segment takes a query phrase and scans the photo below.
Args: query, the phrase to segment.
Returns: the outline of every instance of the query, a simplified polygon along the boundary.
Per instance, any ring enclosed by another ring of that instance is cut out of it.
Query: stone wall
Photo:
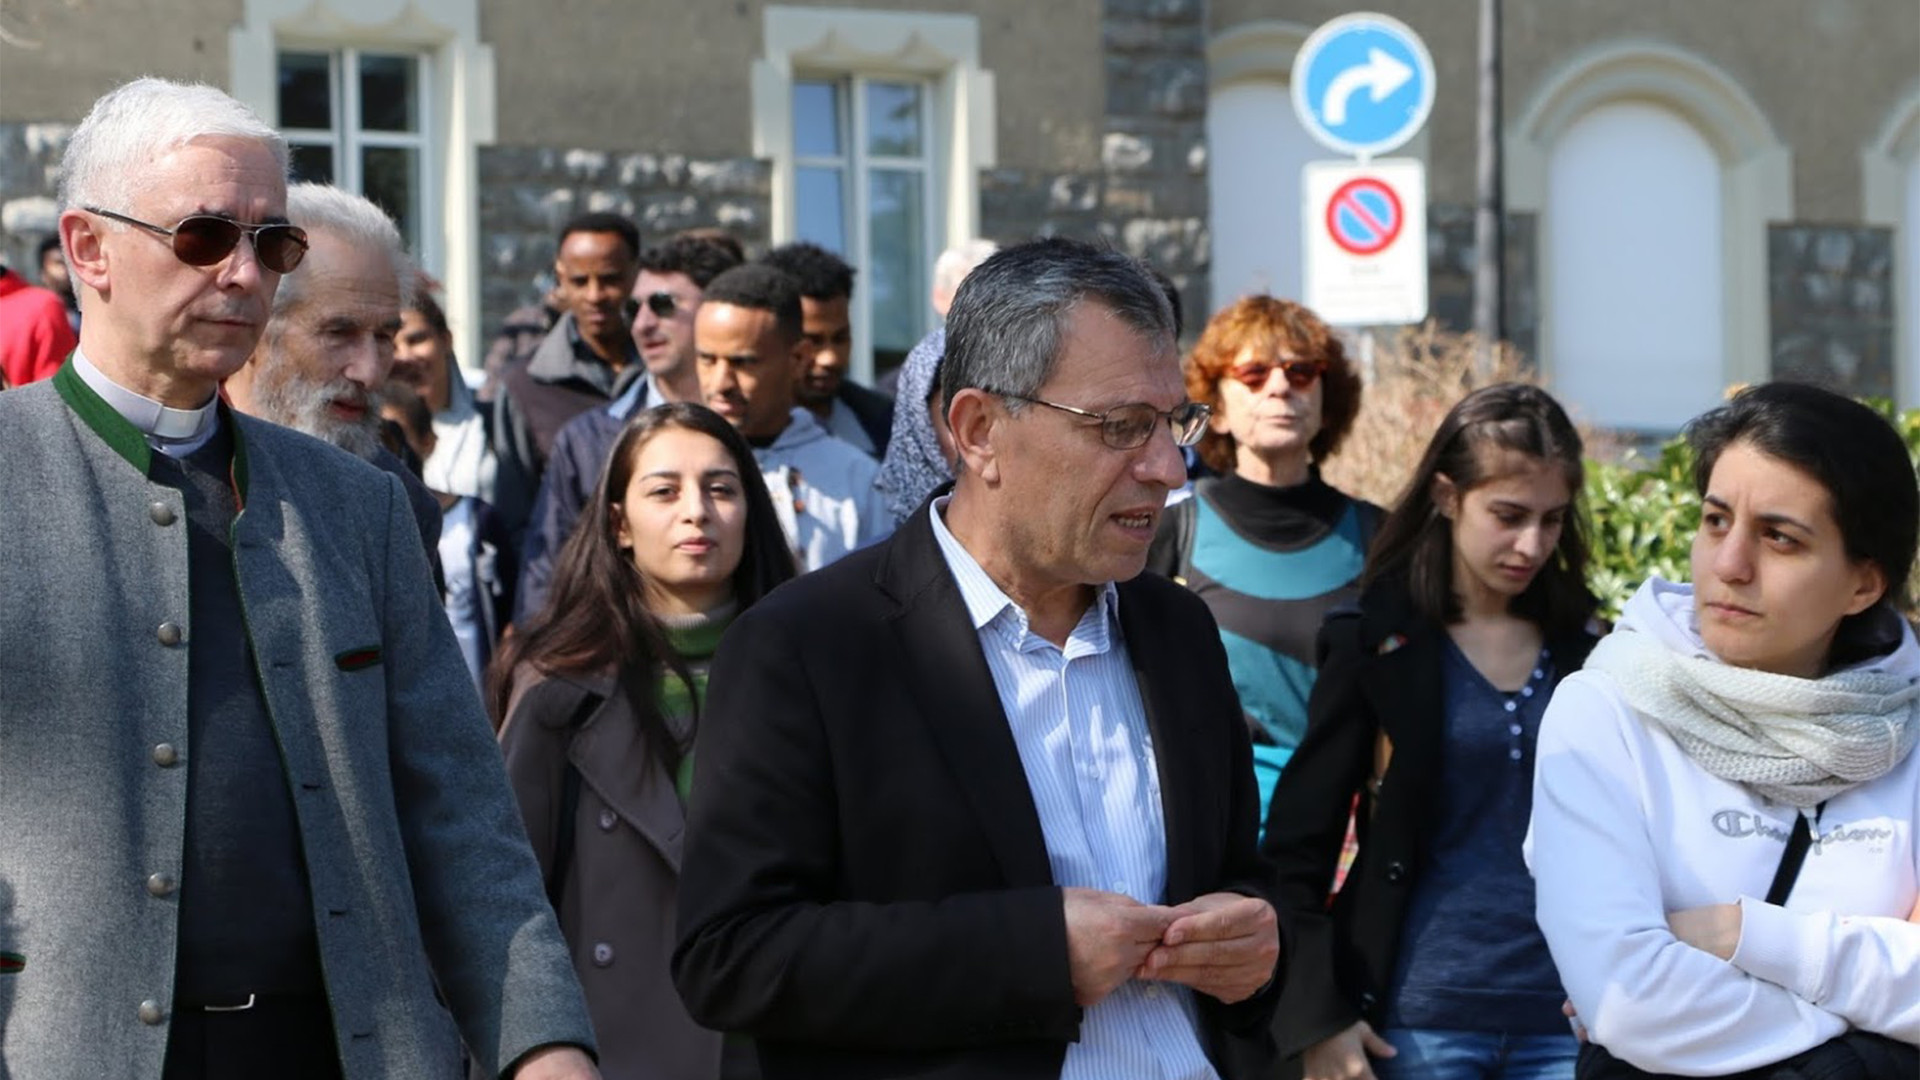
[[[490,340],[506,314],[539,298],[550,283],[558,233],[568,219],[585,212],[607,211],[628,215],[640,225],[644,244],[653,244],[675,231],[696,226],[724,226],[748,247],[750,258],[769,246],[770,166],[752,157],[700,162],[678,154],[645,152],[621,153],[559,148],[489,147],[479,150],[482,340]]]
[[[1775,377],[1811,381],[1853,395],[1893,398],[1895,394],[1894,230],[1888,228],[1799,224],[1769,226],[1769,258],[1772,373]]]
[[[8,266],[21,269],[30,281],[38,282],[38,267],[33,257],[38,242],[57,231],[57,205],[55,199],[59,162],[72,126],[49,123],[9,123],[0,123],[0,236],[5,237],[0,252]]]
[[[1106,103],[1100,167],[1095,170],[1046,172],[1011,168],[984,170],[980,178],[982,232],[1003,244],[1046,234],[1105,240],[1167,272],[1181,291],[1191,340],[1211,307],[1207,289],[1210,254],[1207,215],[1205,8],[1203,0],[1105,0],[1102,30],[1106,53]]]

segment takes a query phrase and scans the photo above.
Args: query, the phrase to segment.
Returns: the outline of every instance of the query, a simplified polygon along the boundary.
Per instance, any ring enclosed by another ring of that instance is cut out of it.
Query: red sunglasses
[[[1324,359],[1293,359],[1274,362],[1254,361],[1236,365],[1227,372],[1227,376],[1252,390],[1258,390],[1266,386],[1272,373],[1277,367],[1290,387],[1297,390],[1308,389],[1325,374],[1329,364]]]

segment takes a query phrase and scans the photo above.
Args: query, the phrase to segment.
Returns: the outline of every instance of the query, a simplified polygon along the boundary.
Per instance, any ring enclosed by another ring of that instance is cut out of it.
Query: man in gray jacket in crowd
[[[539,1080],[594,1078],[590,1024],[478,700],[437,599],[401,484],[343,450],[230,410],[216,392],[255,348],[281,276],[298,268],[308,240],[286,217],[287,145],[252,113],[220,91],[141,78],[104,96],[72,135],[63,164],[60,230],[85,315],[80,349],[53,379],[0,398],[0,822],[0,1069],[16,1077],[449,1077],[459,1074],[462,1043],[480,1073]]]

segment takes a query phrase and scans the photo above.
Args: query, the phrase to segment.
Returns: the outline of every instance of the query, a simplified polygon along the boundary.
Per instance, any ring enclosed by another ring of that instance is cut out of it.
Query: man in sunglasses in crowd
[[[294,1078],[452,1077],[460,1074],[460,1043],[485,1075],[593,1078],[589,1020],[484,716],[434,591],[401,485],[365,462],[305,436],[231,411],[217,393],[255,349],[282,275],[298,272],[310,239],[287,219],[285,141],[220,90],[140,78],[102,97],[72,134],[62,163],[60,228],[84,312],[79,351],[50,381],[0,396],[0,598],[0,822],[0,1057],[17,1077]]]
[[[227,399],[239,411],[312,435],[363,458],[402,481],[429,560],[439,580],[438,543],[442,526],[440,503],[417,474],[386,448],[382,438],[381,398],[394,358],[393,338],[401,322],[404,287],[410,287],[415,275],[396,226],[383,210],[365,198],[327,185],[304,183],[289,188],[286,213],[307,233],[308,249],[298,274],[284,278],[275,294],[267,327],[248,362],[224,383]]]
[[[700,730],[680,887],[675,983],[698,1023],[754,1037],[767,1073],[793,1077],[1265,1077],[1264,1028],[1279,987],[1280,934],[1255,842],[1258,813],[1247,735],[1214,625],[1198,598],[1142,568],[1167,493],[1185,480],[1180,448],[1204,432],[1209,410],[1187,399],[1167,300],[1135,259],[1070,240],[1044,240],[999,251],[964,279],[950,313],[941,379],[957,460],[953,489],[925,505],[888,540],[787,585],[737,617],[716,656]]]
[[[697,235],[681,234],[642,253],[634,293],[638,306],[631,333],[647,369],[647,378],[635,380],[608,406],[588,410],[567,423],[557,436],[534,502],[532,516],[523,543],[523,558],[516,600],[516,621],[523,621],[543,608],[554,564],[582,509],[591,499],[602,467],[628,417],[662,402],[701,400],[694,365],[693,325],[705,288],[714,278],[743,261],[738,243],[727,236],[702,233]]]

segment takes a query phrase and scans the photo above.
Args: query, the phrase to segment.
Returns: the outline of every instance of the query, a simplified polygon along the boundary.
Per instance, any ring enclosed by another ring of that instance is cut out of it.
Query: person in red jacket
[[[46,289],[31,285],[16,271],[0,264],[0,369],[8,386],[19,386],[52,376],[78,344],[68,321],[64,304],[56,294]]]

